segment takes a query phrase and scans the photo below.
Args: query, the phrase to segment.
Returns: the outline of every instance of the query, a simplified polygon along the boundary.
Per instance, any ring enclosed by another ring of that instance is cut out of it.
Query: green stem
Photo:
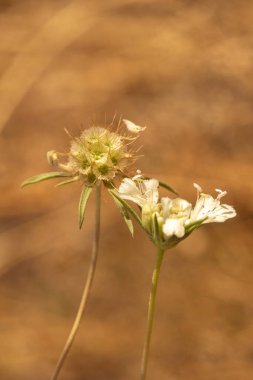
[[[54,372],[50,380],[57,380],[58,376],[66,358],[70,350],[80,324],[81,318],[85,310],[89,296],[92,283],[94,277],[99,249],[100,225],[100,219],[101,197],[101,184],[96,185],[96,199],[95,222],[95,229],[93,243],[92,252],[89,269],[86,281],[84,287],[80,303],[76,317],[70,333],[66,343],[56,365]]]
[[[149,355],[151,338],[153,325],[154,315],[155,311],[155,307],[157,288],[159,277],[161,265],[163,258],[164,254],[164,250],[163,250],[159,248],[158,250],[156,262],[152,277],[152,283],[149,301],[148,314],[147,329],[146,331],[144,345],[142,357],[141,372],[141,380],[145,380],[146,378],[147,368]]]

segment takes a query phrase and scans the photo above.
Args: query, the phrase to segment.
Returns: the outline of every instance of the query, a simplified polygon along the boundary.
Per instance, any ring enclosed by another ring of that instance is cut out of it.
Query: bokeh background
[[[234,205],[238,213],[237,218],[220,225],[213,224],[199,230],[166,255],[161,274],[148,378],[156,380],[249,380],[253,378],[253,289],[252,222],[253,70],[253,4],[251,0],[225,1],[150,0],[66,1],[0,0],[0,170],[1,174],[0,295],[0,379],[5,380],[44,380],[49,378],[69,331],[76,312],[89,262],[93,224],[94,196],[89,203],[84,228],[80,232],[77,223],[77,208],[80,192],[80,183],[56,189],[52,180],[20,190],[20,182],[27,177],[49,170],[44,154],[50,149],[67,150],[70,142],[64,128],[75,134],[95,120],[102,124],[116,113],[147,127],[140,139],[143,157],[138,164],[145,174],[158,177],[174,186],[182,196],[194,203],[196,195],[191,183],[198,182],[208,194],[218,187],[229,191],[225,202]],[[151,276],[155,259],[154,247],[136,226],[135,238],[131,238],[109,196],[103,193],[101,252],[91,299],[74,346],[61,374],[61,380],[138,380]]]

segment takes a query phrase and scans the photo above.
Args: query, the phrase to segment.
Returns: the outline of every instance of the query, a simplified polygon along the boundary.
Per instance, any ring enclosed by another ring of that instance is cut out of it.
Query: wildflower
[[[123,123],[125,127],[125,131],[121,128],[121,120],[114,132],[108,128],[99,126],[94,126],[82,132],[80,136],[73,138],[70,143],[70,149],[68,153],[59,153],[54,150],[50,150],[47,154],[48,163],[60,170],[41,174],[29,178],[22,183],[21,187],[31,184],[36,183],[53,178],[61,178],[66,177],[64,181],[57,184],[58,187],[72,182],[81,181],[83,185],[79,205],[79,227],[82,227],[86,205],[92,190],[96,188],[95,225],[93,243],[90,264],[80,303],[77,314],[68,338],[57,363],[51,379],[57,380],[59,374],[68,353],[72,345],[80,324],[81,317],[86,307],[91,287],[95,272],[99,249],[100,229],[101,189],[101,184],[103,182],[119,208],[131,233],[133,233],[133,226],[127,210],[118,200],[111,191],[114,187],[113,180],[119,177],[126,176],[131,166],[137,158],[136,154],[129,146],[137,139],[139,132],[145,129],[125,120]]]
[[[191,211],[192,205],[184,199],[178,198],[172,199],[166,198],[162,198],[161,201],[163,213],[163,224],[162,229],[165,240],[167,240],[175,235],[178,238],[182,238],[185,234],[185,223],[189,216]]]
[[[159,195],[158,193],[159,181],[155,179],[141,180],[141,173],[131,179],[129,178],[124,178],[119,188],[119,194],[123,199],[127,199],[132,201],[136,203],[141,207],[145,204],[157,204]]]
[[[84,210],[92,188],[101,182],[105,183],[107,187],[113,187],[113,179],[127,175],[129,170],[138,157],[135,151],[129,147],[138,138],[139,133],[146,128],[138,127],[134,128],[135,124],[127,120],[122,123],[121,119],[114,131],[110,128],[98,126],[93,126],[83,131],[80,136],[71,139],[69,153],[60,153],[54,150],[50,150],[47,154],[47,160],[49,164],[55,167],[60,171],[45,173],[31,177],[24,181],[21,186],[24,186],[52,178],[58,178],[67,177],[64,181],[57,184],[56,186],[60,186],[68,184],[72,182],[81,181],[84,185],[79,204],[79,224],[81,228],[83,222]]]
[[[197,199],[196,204],[191,213],[190,219],[187,222],[188,224],[196,222],[202,221],[203,225],[204,223],[219,222],[223,222],[228,219],[236,216],[236,213],[233,207],[229,205],[220,203],[220,199],[228,193],[219,189],[215,189],[218,194],[216,198],[214,198],[210,195],[203,193],[201,187],[197,184],[194,183],[194,186],[197,190]]]
[[[129,200],[137,204],[141,207],[141,223],[144,228],[156,245],[164,249],[168,249],[177,244],[191,233],[195,229],[206,223],[217,222],[223,222],[228,219],[236,216],[236,212],[232,206],[220,203],[220,199],[227,194],[225,191],[217,189],[218,195],[215,199],[210,195],[204,194],[199,185],[194,184],[194,187],[197,188],[197,200],[195,206],[183,199],[179,198],[171,199],[165,196],[159,200],[159,196],[158,191],[159,181],[155,179],[143,180],[139,175],[131,179],[127,178],[123,179],[118,191],[119,196],[123,199]]]
[[[148,311],[147,326],[142,357],[141,370],[141,380],[145,380],[146,378],[151,339],[154,317],[157,288],[162,261],[166,250],[173,247],[192,233],[194,229],[199,228],[202,224],[214,222],[223,222],[228,219],[236,216],[236,212],[232,206],[220,203],[221,198],[226,195],[225,191],[217,189],[218,195],[215,199],[210,195],[203,193],[201,187],[195,183],[194,186],[197,190],[197,200],[194,207],[186,200],[178,197],[173,199],[166,197],[159,199],[158,186],[162,184],[166,189],[173,190],[169,186],[155,179],[144,179],[142,175],[139,173],[132,178],[124,178],[118,190],[118,199],[141,226],[158,248],[156,261],[152,277],[152,283],[149,301]],[[141,213],[141,217],[123,200],[129,200],[135,203],[139,206]]]
[[[103,127],[94,126],[84,131],[79,137],[74,138],[71,142],[70,152],[65,155],[58,153],[55,151],[50,151],[47,155],[49,163],[61,169],[71,176],[83,180],[90,185],[95,184],[97,180],[107,181],[111,181],[117,174],[121,174],[134,162],[135,158],[133,152],[128,149],[129,142],[133,142],[137,137],[122,135],[116,132],[113,132]],[[60,157],[65,157],[65,162],[61,162]]]

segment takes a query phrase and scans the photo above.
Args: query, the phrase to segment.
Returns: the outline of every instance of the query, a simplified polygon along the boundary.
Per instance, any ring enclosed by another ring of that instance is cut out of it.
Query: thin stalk
[[[94,277],[99,249],[100,227],[100,219],[101,197],[101,186],[99,183],[96,187],[96,198],[95,221],[95,229],[90,264],[86,281],[84,287],[80,303],[76,317],[70,333],[65,345],[56,365],[54,372],[50,380],[55,380],[57,379],[65,360],[70,350],[80,324],[81,319],[86,307],[89,296],[92,283]]]
[[[149,301],[148,314],[147,327],[145,336],[143,352],[142,356],[141,373],[141,380],[145,380],[146,378],[147,369],[149,356],[151,338],[152,334],[153,324],[154,319],[155,307],[157,288],[159,277],[162,262],[164,254],[164,250],[163,250],[159,248],[158,250],[156,262],[152,277],[152,283]]]

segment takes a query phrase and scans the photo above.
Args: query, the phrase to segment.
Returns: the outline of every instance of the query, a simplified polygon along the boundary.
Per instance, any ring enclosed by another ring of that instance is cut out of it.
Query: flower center
[[[104,175],[108,173],[109,167],[106,165],[102,165],[98,167],[99,172]]]
[[[93,173],[88,173],[87,177],[88,181],[88,182],[92,183],[95,182],[96,178],[95,174]]]
[[[117,165],[118,163],[118,159],[115,157],[111,157],[111,160],[114,165]]]
[[[83,169],[87,169],[89,166],[90,165],[87,159],[85,159],[83,160],[81,165]]]

